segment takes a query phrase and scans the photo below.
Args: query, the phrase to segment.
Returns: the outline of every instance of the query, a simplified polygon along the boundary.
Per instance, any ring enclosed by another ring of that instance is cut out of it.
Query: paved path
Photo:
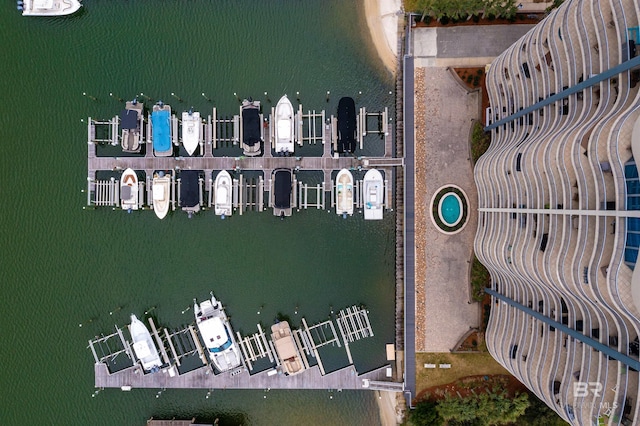
[[[416,67],[435,66],[439,67],[454,66],[483,66],[489,63],[534,26],[529,24],[514,24],[512,25],[465,26],[442,28],[416,28],[412,29],[413,45],[413,53]]]

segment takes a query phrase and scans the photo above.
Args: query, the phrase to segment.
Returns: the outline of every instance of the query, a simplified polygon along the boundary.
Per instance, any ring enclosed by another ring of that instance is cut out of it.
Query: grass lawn
[[[484,375],[505,374],[510,375],[510,373],[494,360],[489,353],[475,353],[463,354],[441,353],[416,353],[416,390],[418,395],[423,390],[433,386],[437,386],[453,382],[460,378],[475,375]],[[447,369],[438,368],[438,364],[451,364],[451,368]],[[436,364],[436,368],[432,369],[424,368],[424,364]]]

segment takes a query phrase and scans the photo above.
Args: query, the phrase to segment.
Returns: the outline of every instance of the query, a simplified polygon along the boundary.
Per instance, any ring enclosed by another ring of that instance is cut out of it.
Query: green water
[[[346,221],[327,211],[304,210],[281,222],[267,212],[234,216],[222,222],[207,211],[189,220],[177,211],[161,222],[149,210],[130,215],[109,209],[83,210],[86,198],[86,117],[110,118],[122,108],[113,97],[130,98],[139,93],[170,103],[177,112],[192,106],[206,112],[215,104],[221,112],[235,114],[239,105],[233,94],[258,97],[270,108],[263,92],[274,102],[285,92],[292,98],[297,90],[305,109],[335,111],[339,97],[349,95],[372,110],[393,105],[391,76],[382,68],[371,45],[360,1],[88,0],[81,13],[71,18],[29,18],[20,16],[11,0],[0,5],[0,37],[3,43],[0,65],[0,91],[4,100],[0,115],[0,140],[4,145],[0,171],[1,286],[0,317],[0,424],[111,425],[142,425],[148,417],[213,419],[220,416],[226,424],[380,424],[374,394],[363,392],[214,391],[207,400],[206,391],[166,390],[156,399],[157,390],[103,390],[93,399],[93,357],[86,347],[88,339],[127,323],[130,312],[142,316],[150,307],[161,326],[176,327],[192,322],[192,312],[181,313],[195,298],[204,299],[212,289],[227,307],[234,327],[245,335],[254,331],[257,321],[268,326],[279,312],[290,316],[296,326],[302,314],[311,323],[324,320],[331,310],[362,302],[369,308],[375,337],[351,345],[357,369],[363,372],[384,364],[384,345],[394,339],[394,217],[388,213],[383,222],[365,222],[358,214]],[[347,362],[343,352],[327,353],[328,366],[336,368]],[[172,92],[185,101],[181,104],[171,96]],[[367,152],[380,152],[374,143]]]

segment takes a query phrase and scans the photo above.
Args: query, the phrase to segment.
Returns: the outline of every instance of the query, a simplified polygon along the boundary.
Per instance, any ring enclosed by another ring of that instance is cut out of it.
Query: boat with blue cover
[[[155,156],[164,157],[173,155],[173,150],[171,142],[171,108],[169,105],[165,105],[161,100],[158,103],[154,105],[151,117],[153,135],[152,139],[153,143],[153,151]]]

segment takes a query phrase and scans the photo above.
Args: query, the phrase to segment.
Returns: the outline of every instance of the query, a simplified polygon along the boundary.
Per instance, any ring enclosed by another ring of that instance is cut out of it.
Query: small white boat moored
[[[162,364],[158,352],[150,333],[145,325],[132,313],[129,329],[133,342],[133,350],[136,357],[141,364],[145,372],[158,372]]]
[[[182,142],[185,149],[190,156],[192,156],[198,147],[202,139],[202,125],[199,112],[195,112],[191,109],[187,112],[182,112]]]
[[[294,152],[294,111],[292,105],[286,94],[278,102],[275,109],[275,150],[278,155],[292,155]]]
[[[342,215],[345,219],[347,215],[352,215],[354,210],[353,197],[353,187],[354,181],[352,173],[347,169],[341,169],[336,178],[336,214]]]
[[[221,170],[216,177],[214,188],[215,194],[215,214],[219,216],[223,219],[227,216],[232,216],[232,182],[231,175],[225,170]]]
[[[138,210],[139,203],[138,196],[138,177],[134,170],[127,168],[123,173],[121,177],[120,190],[121,206],[123,210],[127,210],[130,212],[133,210]]]
[[[73,14],[80,9],[82,5],[79,0],[24,0],[18,3],[18,4],[23,16],[61,16]]]
[[[170,205],[170,200],[171,176],[162,171],[156,171],[154,175],[152,183],[153,209],[158,218],[163,219],[168,213]]]
[[[384,180],[381,173],[376,169],[369,169],[365,175],[363,181],[363,197],[364,219],[367,220],[379,220],[383,219]]]
[[[242,362],[238,348],[234,338],[232,329],[222,305],[212,294],[210,300],[203,301],[199,306],[194,298],[194,312],[197,325],[212,363],[220,373],[229,371],[240,366]]]

